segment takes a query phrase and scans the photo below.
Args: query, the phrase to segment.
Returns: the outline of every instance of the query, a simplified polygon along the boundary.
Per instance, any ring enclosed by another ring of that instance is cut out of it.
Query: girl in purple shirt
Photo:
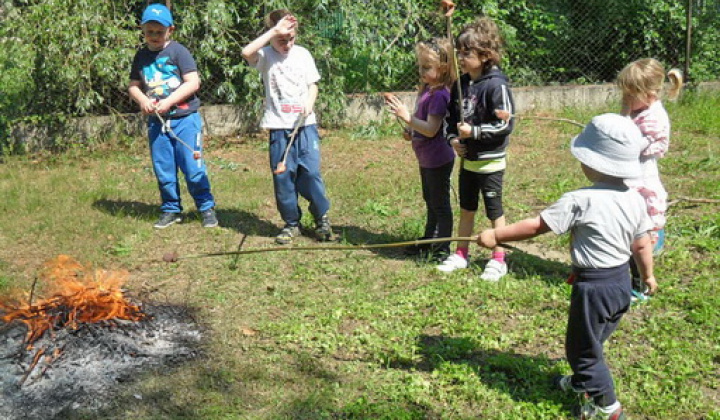
[[[442,129],[443,122],[450,99],[449,88],[454,81],[454,73],[451,42],[444,38],[434,38],[429,41],[416,44],[416,53],[421,81],[414,114],[410,114],[406,106],[395,95],[387,95],[386,102],[389,111],[406,124],[404,136],[411,144],[419,163],[423,197],[426,204],[427,214],[424,235],[420,239],[452,237],[453,216],[450,198],[450,182],[455,156],[454,150],[448,145]],[[404,250],[407,255],[428,254],[440,259],[450,254],[449,241],[430,245],[410,246]]]

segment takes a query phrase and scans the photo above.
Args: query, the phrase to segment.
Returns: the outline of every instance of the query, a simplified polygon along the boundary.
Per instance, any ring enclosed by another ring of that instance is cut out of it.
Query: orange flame
[[[17,320],[27,325],[28,331],[25,342],[30,345],[41,337],[45,332],[63,328],[77,329],[79,323],[96,323],[101,321],[117,319],[137,321],[145,317],[140,307],[132,304],[126,300],[120,287],[128,277],[128,271],[111,272],[104,270],[89,270],[68,255],[60,255],[45,265],[43,277],[49,287],[50,297],[33,302],[29,301],[16,303],[0,302],[1,320],[7,323]]]

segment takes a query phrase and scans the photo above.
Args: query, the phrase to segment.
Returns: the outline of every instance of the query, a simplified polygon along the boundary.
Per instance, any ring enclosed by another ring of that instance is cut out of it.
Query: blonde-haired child
[[[684,83],[680,70],[672,69],[666,73],[663,64],[652,58],[644,58],[630,63],[621,70],[617,77],[616,83],[622,93],[622,114],[630,117],[639,128],[646,142],[640,156],[643,177],[627,180],[628,186],[635,188],[644,197],[648,212],[654,224],[652,238],[654,245],[654,254],[658,255],[664,247],[667,203],[667,193],[660,179],[658,160],[668,152],[670,137],[670,120],[661,100],[661,95],[666,94],[669,99],[677,98]],[[633,275],[633,301],[640,302],[647,300],[644,286],[640,280],[635,261],[630,261]],[[665,93],[664,86],[666,75],[670,83],[670,87]]]
[[[332,230],[328,216],[330,205],[321,171],[321,159],[320,138],[314,106],[317,98],[320,75],[310,51],[296,43],[299,22],[288,9],[278,9],[270,12],[265,19],[265,32],[245,46],[240,53],[249,65],[261,73],[265,89],[265,112],[260,126],[269,131],[269,151],[270,169],[275,170],[285,155],[286,171],[273,172],[273,183],[277,207],[285,225],[275,239],[277,244],[289,244],[302,233],[300,223],[302,216],[299,204],[299,195],[308,200],[310,212],[315,220],[315,235],[318,241],[328,241],[332,239]],[[294,131],[296,140],[291,141]]]
[[[415,47],[420,76],[420,85],[414,113],[411,115],[406,106],[393,94],[386,97],[388,110],[406,124],[406,139],[410,140],[419,164],[423,198],[425,202],[427,211],[424,235],[419,239],[451,237],[453,221],[450,199],[450,180],[456,154],[447,142],[442,129],[443,122],[450,99],[450,87],[454,81],[453,49],[449,40],[445,38],[434,38],[425,42],[419,42]],[[405,249],[406,255],[429,254],[445,259],[450,252],[449,241],[428,246],[411,246]]]

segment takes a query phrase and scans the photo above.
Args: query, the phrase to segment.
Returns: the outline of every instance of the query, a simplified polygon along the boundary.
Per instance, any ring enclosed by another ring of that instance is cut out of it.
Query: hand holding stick
[[[174,132],[166,120],[162,118],[159,112],[155,108],[154,110],[155,116],[159,119],[162,125],[162,131],[169,134],[172,138],[180,143],[188,149],[193,153],[193,159],[198,160],[201,158],[201,152],[193,148],[185,142],[178,137]]]
[[[301,114],[297,120],[294,128],[290,135],[290,138],[284,152],[282,160],[278,163],[276,168],[272,173],[276,175],[283,173],[287,170],[286,164],[286,160],[290,149],[296,137],[299,130],[304,124],[307,116],[305,114]]]
[[[455,4],[452,1],[448,0],[442,0],[441,3],[441,7],[445,13],[446,18],[447,17],[451,17],[454,12],[455,8]]]
[[[405,140],[410,141],[412,140],[412,130],[409,125],[405,126],[401,120],[405,120],[399,114],[404,112],[404,115],[410,120],[409,114],[404,104],[394,95],[386,92],[381,94],[384,99],[385,103],[388,107],[388,111],[395,115],[395,120],[402,129],[402,135]],[[406,123],[409,124],[409,121]]]

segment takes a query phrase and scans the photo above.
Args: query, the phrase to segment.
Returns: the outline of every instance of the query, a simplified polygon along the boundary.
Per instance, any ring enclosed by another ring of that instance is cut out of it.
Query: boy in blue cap
[[[218,223],[214,208],[215,203],[202,154],[202,121],[198,111],[201,102],[196,94],[200,85],[196,62],[189,51],[182,45],[170,39],[175,28],[170,10],[162,4],[150,4],[142,15],[141,26],[146,45],[136,53],[131,67],[129,92],[130,96],[140,107],[143,114],[148,115],[148,133],[152,161],[160,192],[162,203],[161,207],[162,215],[153,227],[162,229],[182,220],[182,208],[177,172],[179,168],[184,174],[188,189],[202,218],[202,227],[217,227]]]
[[[629,272],[629,261],[632,256],[637,263],[642,280],[652,295],[658,288],[653,272],[653,246],[650,235],[654,225],[647,213],[643,197],[625,184],[626,180],[636,178],[641,174],[639,156],[645,142],[639,129],[630,119],[616,114],[604,114],[594,118],[570,144],[571,153],[580,161],[583,173],[594,185],[567,193],[537,216],[513,224],[484,231],[478,236],[477,243],[485,248],[493,248],[504,242],[528,239],[550,231],[559,234],[570,232],[573,279],[565,344],[566,356],[574,374],[556,378],[556,385],[564,391],[575,392],[589,397],[581,407],[580,418],[584,420],[622,420],[626,418],[624,411],[616,397],[613,378],[604,357],[604,343],[615,330],[630,305],[631,278]]]

